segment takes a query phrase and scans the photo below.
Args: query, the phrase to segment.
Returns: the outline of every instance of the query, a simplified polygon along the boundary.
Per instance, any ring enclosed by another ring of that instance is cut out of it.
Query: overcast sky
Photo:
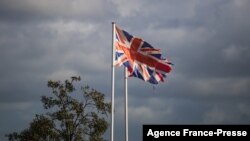
[[[154,90],[152,85],[136,78],[129,78],[129,104],[129,139],[133,141],[142,140],[142,124],[250,124],[250,15],[250,0],[209,0],[205,1],[193,0],[93,0],[0,0],[0,6],[0,122],[0,140],[6,140],[4,134],[21,130],[27,127],[35,115],[44,112],[40,100],[41,95],[49,95],[49,90],[46,85],[49,79],[62,80],[74,75],[80,75],[83,79],[81,84],[88,84],[92,87],[106,94],[106,99],[110,102],[111,84],[111,22],[115,21],[120,27],[131,34],[142,38],[157,48],[161,48],[163,55],[174,63],[173,70],[168,76],[165,83],[158,84]],[[116,68],[115,135],[116,140],[124,138],[123,83],[123,68]]]

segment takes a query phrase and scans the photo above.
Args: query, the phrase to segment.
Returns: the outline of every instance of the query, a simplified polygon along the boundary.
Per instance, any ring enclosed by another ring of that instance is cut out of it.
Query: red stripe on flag
[[[169,65],[162,63],[157,63],[155,67],[156,69],[157,70],[158,70],[169,73],[171,71],[171,67]]]

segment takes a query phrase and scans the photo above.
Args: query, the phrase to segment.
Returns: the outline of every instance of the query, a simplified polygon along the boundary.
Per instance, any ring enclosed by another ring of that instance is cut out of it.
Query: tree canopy
[[[16,132],[6,135],[9,141],[74,141],[104,141],[103,135],[107,129],[108,125],[107,118],[110,113],[111,104],[104,101],[104,94],[98,91],[87,86],[83,86],[78,90],[75,86],[77,82],[80,82],[80,77],[71,77],[71,80],[65,80],[64,82],[58,81],[54,81],[50,80],[47,85],[51,90],[52,96],[42,96],[41,101],[45,110],[49,112],[42,114],[36,115],[35,117],[27,129],[25,129],[19,133]]]

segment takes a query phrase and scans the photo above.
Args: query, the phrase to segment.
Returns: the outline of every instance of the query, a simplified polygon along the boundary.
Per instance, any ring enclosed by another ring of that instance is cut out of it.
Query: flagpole
[[[128,89],[127,88],[128,84],[126,83],[128,83],[127,72],[127,67],[124,67],[124,84],[125,92],[124,90],[125,100],[125,106],[124,104],[125,110],[125,141],[128,141]]]
[[[115,22],[112,22],[112,69],[111,74],[112,72],[112,79],[111,77],[112,81],[111,84],[112,86],[111,91],[112,89],[111,104],[111,129],[110,133],[111,131],[110,141],[114,141],[114,104],[115,102],[114,97],[115,89],[114,91],[115,83],[114,85],[115,78],[114,80],[115,74],[115,70],[114,66],[115,60],[115,43],[114,45],[115,39]]]

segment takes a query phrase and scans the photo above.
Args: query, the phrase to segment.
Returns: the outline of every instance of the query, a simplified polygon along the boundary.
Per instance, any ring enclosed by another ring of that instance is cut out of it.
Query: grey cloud
[[[88,1],[86,0],[76,0],[72,1],[62,0],[52,0],[54,1],[46,0],[41,1],[39,0],[2,0],[0,3],[0,19],[5,20],[17,22],[22,21],[22,22],[35,20],[36,21],[40,21],[58,19],[84,19],[88,18],[90,20],[98,20],[100,19],[105,20],[109,15],[113,15],[112,8],[112,3],[111,3],[107,0],[101,0],[103,1],[97,0]]]

